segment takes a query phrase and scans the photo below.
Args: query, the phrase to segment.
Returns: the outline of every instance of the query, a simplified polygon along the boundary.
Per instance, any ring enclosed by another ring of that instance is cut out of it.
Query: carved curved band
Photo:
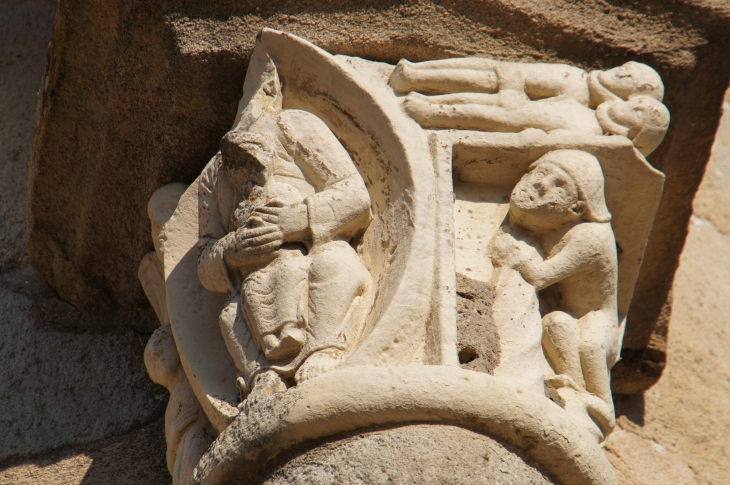
[[[609,463],[594,438],[574,425],[565,411],[549,400],[508,384],[492,376],[445,366],[406,366],[402,367],[355,367],[338,370],[309,381],[284,393],[253,403],[223,432],[200,462],[195,473],[195,484],[216,485],[253,482],[264,472],[262,468],[270,458],[306,441],[369,426],[397,423],[434,422],[455,424],[496,437],[523,450],[549,473],[565,485],[608,485],[617,483]]]

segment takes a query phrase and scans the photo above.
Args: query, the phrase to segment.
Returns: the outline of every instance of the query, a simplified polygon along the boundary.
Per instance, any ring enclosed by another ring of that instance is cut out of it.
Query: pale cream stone
[[[153,334],[145,350],[145,363],[151,378],[155,382],[165,386],[170,392],[170,398],[165,415],[165,429],[167,449],[166,455],[168,468],[173,478],[173,485],[190,483],[195,466],[211,444],[216,434],[202,410],[181,366],[170,325],[165,325],[158,328]]]
[[[282,395],[255,400],[215,442],[196,470],[194,483],[206,485],[248,480],[255,483],[263,460],[299,443],[358,428],[396,423],[414,423],[423,422],[452,423],[485,433],[523,450],[563,484],[616,484],[611,465],[590,433],[574,425],[573,419],[558,406],[546,399],[536,399],[533,393],[512,386],[497,377],[446,366],[411,365],[398,367],[353,367],[338,369],[291,389]]]
[[[588,73],[573,66],[506,62],[480,58],[440,60],[412,63],[402,59],[388,81],[397,93],[409,93],[404,100],[405,110],[425,128],[474,130],[494,132],[518,132],[532,128],[551,134],[620,135],[629,138],[644,155],[651,153],[663,140],[669,125],[669,112],[662,103],[664,89],[659,75],[649,66],[632,61],[608,71],[595,71]],[[450,93],[427,96],[418,93]]]
[[[563,483],[615,483],[610,466],[598,445],[615,425],[608,372],[618,356],[626,315],[665,178],[643,158],[661,141],[668,122],[661,81],[653,70],[637,62],[591,75],[569,66],[494,62],[482,59],[450,60],[393,66],[328,53],[291,35],[266,29],[258,36],[233,129],[221,140],[221,149],[185,193],[164,227],[164,298],[159,297],[159,281],[147,291],[157,311],[169,319],[184,373],[204,415],[220,434],[197,466],[195,483],[222,483],[234,476],[253,477],[270,458],[304,441],[375,424],[439,421],[461,424],[521,448]],[[500,357],[493,376],[459,369],[456,348],[456,272],[495,288],[491,317],[499,337]],[[560,397],[560,407],[546,397],[545,380]],[[608,120],[627,129],[609,138]],[[562,292],[562,298],[550,298],[550,289]],[[639,107],[656,114],[642,118]]]
[[[162,326],[154,332],[145,349],[145,365],[151,378],[154,382],[165,386],[170,392],[170,398],[165,415],[165,426],[167,450],[167,464],[175,485],[189,483],[192,478],[192,473],[200,459],[212,442],[216,434],[208,419],[203,412],[181,365],[180,358],[173,336],[167,311],[168,306],[162,265],[166,243],[169,235],[166,227],[187,188],[184,184],[169,184],[157,190],[152,196],[148,205],[148,212],[155,251],[145,256],[140,266],[139,274],[143,287],[155,310]]]

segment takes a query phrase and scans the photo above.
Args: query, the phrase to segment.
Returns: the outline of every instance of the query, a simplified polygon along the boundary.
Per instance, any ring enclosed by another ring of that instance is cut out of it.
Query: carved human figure
[[[428,61],[417,63],[412,63],[404,59],[399,62],[390,78],[390,84],[397,93],[419,92],[429,94],[458,93],[494,93],[504,90],[515,90],[528,96],[530,100],[557,99],[573,99],[581,104],[595,109],[600,104],[607,101],[628,100],[636,96],[647,96],[662,102],[664,91],[663,84],[658,73],[647,65],[631,61],[607,71],[597,70],[588,73],[583,69],[562,64],[507,62],[484,58],[471,57]]]
[[[550,134],[617,135],[627,136],[644,155],[650,154],[662,141],[669,125],[669,112],[662,103],[646,96],[638,96],[626,101],[612,101],[599,105],[595,111],[570,98],[549,98],[544,100],[534,101],[516,91],[501,91],[497,94],[466,93],[434,96],[426,96],[416,93],[409,94],[404,101],[404,107],[407,113],[425,128],[446,129],[462,129],[495,132],[520,132],[529,128],[538,129]]]
[[[224,339],[240,373],[239,385],[244,393],[250,391],[259,374],[274,371],[285,379],[293,376],[298,383],[339,366],[357,339],[362,326],[351,316],[360,296],[370,286],[370,275],[349,243],[353,236],[366,228],[370,220],[370,198],[363,181],[349,155],[323,121],[311,113],[299,110],[286,110],[278,114],[263,117],[247,128],[232,131],[221,141],[221,151],[205,168],[199,184],[200,240],[199,276],[203,285],[210,290],[229,293],[229,298],[219,320]]]
[[[604,196],[604,180],[599,161],[590,154],[575,150],[556,150],[545,155],[534,163],[513,190],[510,200],[509,225],[493,239],[491,249],[492,259],[496,265],[514,268],[538,290],[551,289],[555,297],[541,303],[543,315],[543,349],[557,377],[549,377],[547,381],[556,387],[564,387],[579,391],[579,395],[589,414],[602,430],[604,436],[614,427],[614,422],[609,370],[617,360],[619,349],[619,326],[617,310],[617,249]],[[521,230],[539,239],[540,252],[519,239]]]
[[[151,225],[151,231],[154,250],[144,256],[139,267],[138,276],[147,297],[154,309],[161,325],[169,324],[167,305],[167,298],[164,285],[164,272],[163,268],[164,252],[163,243],[167,237],[164,227],[166,223],[170,218],[178,204],[180,198],[187,188],[184,184],[173,183],[164,186],[156,191],[149,200],[147,210]]]
[[[214,439],[215,434],[196,397],[184,372],[171,330],[167,309],[167,301],[163,268],[164,252],[164,242],[168,236],[165,226],[171,217],[187,187],[183,184],[173,183],[158,189],[149,200],[148,207],[152,237],[155,250],[147,254],[143,259],[139,268],[139,279],[162,325],[154,332],[145,349],[144,360],[151,379],[156,383],[165,386],[170,392],[170,399],[166,410],[165,419],[167,450],[167,464],[175,485],[189,484],[195,466]]]
[[[170,391],[170,397],[165,414],[165,430],[167,449],[166,457],[168,468],[173,478],[173,485],[184,485],[192,482],[193,472],[199,461],[215,438],[215,433],[202,410],[182,368],[170,325],[163,325],[154,332],[145,349],[144,357],[145,365],[152,380],[156,383],[164,386]]]
[[[556,64],[502,62],[488,59],[468,58],[431,61],[416,64],[402,60],[391,75],[390,83],[396,92],[412,92],[405,98],[404,109],[425,128],[448,129],[467,129],[500,132],[516,132],[535,127],[546,132],[595,135],[613,134],[627,136],[644,155],[651,153],[662,141],[669,124],[669,112],[662,103],[663,87],[660,77],[651,67],[633,61],[607,71],[594,71],[589,74],[579,68]],[[417,92],[450,94],[424,97]]]

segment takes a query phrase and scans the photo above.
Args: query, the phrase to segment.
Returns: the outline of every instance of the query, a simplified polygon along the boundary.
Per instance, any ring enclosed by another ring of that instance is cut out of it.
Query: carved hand
[[[234,268],[242,268],[263,263],[272,257],[271,253],[280,247],[283,242],[283,236],[277,225],[262,222],[258,227],[244,226],[229,234],[224,238],[225,242],[224,258],[227,265]]]
[[[307,208],[306,204],[299,204],[292,207],[280,199],[274,198],[267,202],[265,206],[257,209],[258,217],[264,222],[277,225],[282,235],[283,242],[302,242],[309,238],[309,228]]]
[[[530,259],[527,246],[524,242],[516,240],[512,235],[507,232],[500,232],[494,237],[490,243],[490,252],[494,263],[499,266],[514,268],[521,265]]]

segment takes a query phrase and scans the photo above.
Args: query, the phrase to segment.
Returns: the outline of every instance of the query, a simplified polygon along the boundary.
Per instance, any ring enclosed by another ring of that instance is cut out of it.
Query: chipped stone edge
[[[350,367],[331,372],[277,395],[251,403],[220,436],[201,460],[195,472],[194,483],[201,485],[219,485],[233,483],[252,483],[264,473],[267,462],[288,449],[306,441],[375,425],[427,422],[455,424],[485,434],[523,450],[562,485],[606,485],[617,484],[612,468],[600,447],[588,433],[579,429],[564,410],[543,396],[539,396],[490,375],[457,369],[451,366],[416,366],[396,367]]]

